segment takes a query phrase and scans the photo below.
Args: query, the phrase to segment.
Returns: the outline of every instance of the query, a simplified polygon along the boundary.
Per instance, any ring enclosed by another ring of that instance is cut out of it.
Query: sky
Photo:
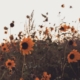
[[[15,21],[15,27],[11,29],[11,33],[13,34],[17,34],[18,32],[22,30],[23,32],[24,28],[24,25],[26,21],[26,15],[30,15],[33,9],[34,11],[34,17],[35,23],[36,25],[43,24],[45,24],[43,23],[43,19],[45,18],[41,17],[41,13],[46,14],[47,11],[49,13],[48,17],[49,17],[49,22],[47,23],[46,22],[45,25],[49,25],[48,24],[50,22],[52,26],[55,22],[58,26],[60,22],[63,17],[65,17],[65,20],[64,21],[72,24],[73,25],[77,26],[78,23],[74,24],[76,23],[72,23],[72,21],[78,21],[78,19],[80,16],[80,6],[79,2],[80,2],[79,0],[0,0],[0,42],[4,41],[3,40],[3,38],[8,38],[10,34],[10,31],[9,31],[7,35],[4,34],[4,28],[3,30],[4,26],[5,26],[9,27],[10,30],[10,27],[9,24],[13,21]],[[61,8],[61,4],[64,4],[65,6],[65,8]],[[71,9],[68,7],[70,6],[74,7]],[[59,14],[57,13],[61,12],[60,16],[59,18]]]

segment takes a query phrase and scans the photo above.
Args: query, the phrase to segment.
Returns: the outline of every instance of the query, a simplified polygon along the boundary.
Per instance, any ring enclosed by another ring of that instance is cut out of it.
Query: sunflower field
[[[26,17],[28,21],[26,26],[25,24],[24,27],[24,32],[20,31],[16,38],[14,38],[13,34],[10,34],[9,39],[9,40],[4,39],[4,41],[0,46],[0,80],[80,80],[80,34],[79,34],[77,29],[75,29],[75,27],[70,25],[63,21],[57,27],[55,23],[52,27],[46,27],[45,25],[41,25],[41,24],[37,27],[39,27],[37,31],[36,32],[36,27],[34,24],[33,15],[34,17],[34,11],[32,11],[31,15],[27,15]],[[48,20],[48,16],[47,18],[48,13],[45,14],[47,15],[41,14],[44,19],[43,23],[44,22],[45,24]],[[15,28],[15,21],[12,21],[10,24],[10,28],[11,30],[14,26]],[[7,28],[5,25],[4,30],[5,35],[6,35],[8,31],[8,26]],[[66,6],[63,4],[60,6],[63,8]],[[78,22],[79,24],[80,22],[80,17]],[[72,6],[69,7],[72,8]],[[52,39],[56,38],[55,39],[55,40]]]

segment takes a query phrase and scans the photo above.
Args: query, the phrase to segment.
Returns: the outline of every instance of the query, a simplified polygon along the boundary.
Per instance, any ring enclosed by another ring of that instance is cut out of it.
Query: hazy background
[[[78,19],[80,16],[80,3],[79,5],[80,0],[0,0],[0,41],[1,43],[3,38],[8,38],[9,34],[10,35],[9,31],[7,35],[4,34],[4,30],[3,27],[5,26],[10,27],[9,25],[14,19],[15,23],[15,26],[11,31],[12,34],[17,34],[20,30],[24,30],[24,24],[26,20],[26,15],[31,14],[32,10],[34,10],[34,15],[35,23],[36,25],[41,24],[42,24],[43,18],[42,16],[41,18],[41,13],[46,14],[47,11],[49,13],[48,17],[49,15],[49,23],[50,21],[52,26],[55,22],[58,25],[60,23],[60,19],[63,19],[61,18],[65,17],[65,21],[71,23],[73,25],[77,26],[77,22],[76,24],[72,23],[72,21],[78,21]],[[61,4],[64,4],[65,6],[65,8],[61,8]],[[59,17],[58,12],[61,12],[61,15],[59,19]],[[69,8],[70,4],[73,8],[71,9]],[[48,23],[44,24],[47,25],[48,25]]]

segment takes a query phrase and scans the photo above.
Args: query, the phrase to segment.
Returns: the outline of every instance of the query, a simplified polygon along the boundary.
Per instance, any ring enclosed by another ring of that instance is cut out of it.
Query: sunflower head
[[[5,43],[1,48],[3,52],[9,52],[9,49],[7,45]]]
[[[12,60],[8,59],[5,63],[6,67],[11,70],[14,66],[15,68],[15,64],[14,60]]]
[[[4,30],[4,34],[7,34],[9,32],[5,31]]]
[[[43,72],[43,77],[46,77],[47,76],[47,72]]]
[[[38,76],[37,78],[36,76],[35,80],[39,80]]]
[[[9,40],[11,40],[15,39],[14,38],[13,34],[12,36],[11,34],[9,38],[11,39]]]
[[[68,55],[67,57],[68,61],[68,63],[74,62],[78,62],[76,61],[80,60],[80,53],[76,50],[72,50]]]
[[[14,27],[14,22],[11,22],[10,25],[10,27]]]
[[[20,43],[20,51],[24,54],[22,55],[29,54],[30,51],[34,49],[32,47],[34,46],[34,42],[32,41],[30,37],[26,38],[24,38]]]
[[[8,30],[8,26],[7,28],[5,25],[4,30]]]

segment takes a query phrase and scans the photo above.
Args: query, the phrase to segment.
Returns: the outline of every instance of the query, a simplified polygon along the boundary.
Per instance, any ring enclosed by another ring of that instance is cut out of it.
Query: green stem
[[[24,54],[23,61],[22,72],[22,76],[23,78],[23,74],[25,62],[25,56]]]
[[[62,79],[64,75],[64,71],[66,64],[65,60],[66,58],[66,50],[68,43],[67,41],[64,51],[64,61],[62,65],[63,66],[62,69]]]
[[[3,72],[5,73],[3,73],[1,78],[0,79],[1,80],[2,80],[3,76],[5,75],[6,71]]]

